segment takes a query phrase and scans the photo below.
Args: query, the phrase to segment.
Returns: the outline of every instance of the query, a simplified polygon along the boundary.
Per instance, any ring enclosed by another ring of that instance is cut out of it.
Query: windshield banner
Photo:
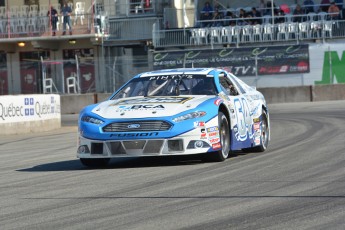
[[[309,49],[308,45],[292,45],[290,46],[277,46],[250,48],[230,48],[206,50],[175,51],[154,53],[153,66],[154,70],[172,68],[187,68],[196,67],[194,68],[205,67],[222,68],[238,76],[251,76],[260,75],[283,74],[310,73],[309,54]]]

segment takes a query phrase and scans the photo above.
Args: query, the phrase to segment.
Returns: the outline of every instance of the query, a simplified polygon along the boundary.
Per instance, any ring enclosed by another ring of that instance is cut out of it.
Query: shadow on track
[[[101,169],[105,170],[110,169],[133,168],[158,167],[162,167],[190,165],[200,164],[207,163],[202,161],[198,158],[194,156],[166,156],[162,157],[152,157],[124,158],[112,159],[109,164],[105,167],[93,168],[89,168],[82,165],[78,159],[74,160],[55,162],[33,166],[34,167],[15,170],[21,172],[39,172],[62,171],[87,170],[94,170]]]

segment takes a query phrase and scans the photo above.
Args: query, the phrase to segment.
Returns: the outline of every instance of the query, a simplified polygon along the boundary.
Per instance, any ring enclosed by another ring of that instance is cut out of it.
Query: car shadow
[[[112,159],[107,166],[103,167],[92,168],[82,165],[78,159],[74,160],[55,162],[44,164],[36,165],[32,167],[28,168],[21,169],[15,170],[21,172],[39,172],[62,171],[89,170],[101,169],[105,170],[110,169],[133,168],[158,167],[166,167],[184,165],[191,165],[207,163],[207,162],[202,161],[198,158],[193,156],[167,156],[163,157],[154,157],[122,158]]]

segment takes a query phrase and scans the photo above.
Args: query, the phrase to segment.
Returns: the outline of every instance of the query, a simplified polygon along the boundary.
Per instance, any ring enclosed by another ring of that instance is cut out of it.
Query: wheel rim
[[[263,148],[265,148],[266,149],[268,141],[269,133],[268,125],[267,124],[267,120],[266,116],[265,116],[262,122],[261,128],[262,127],[261,133],[262,132],[261,136],[262,140],[262,144]]]
[[[224,158],[227,158],[229,153],[230,140],[229,137],[229,128],[227,120],[225,116],[223,114],[221,121],[222,119],[220,130],[220,138],[222,149],[222,154]]]

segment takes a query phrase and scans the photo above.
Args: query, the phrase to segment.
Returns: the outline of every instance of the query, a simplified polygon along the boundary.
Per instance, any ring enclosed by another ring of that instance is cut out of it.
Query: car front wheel
[[[219,162],[223,161],[227,158],[228,158],[230,150],[230,127],[228,119],[224,113],[223,112],[219,112],[218,116],[218,120],[219,126],[218,125],[219,131],[219,138],[221,146],[221,150],[210,153],[207,153],[209,160]]]
[[[264,110],[262,114],[261,129],[261,144],[253,149],[259,152],[264,152],[267,148],[269,141],[269,137],[270,133],[267,114]]]

